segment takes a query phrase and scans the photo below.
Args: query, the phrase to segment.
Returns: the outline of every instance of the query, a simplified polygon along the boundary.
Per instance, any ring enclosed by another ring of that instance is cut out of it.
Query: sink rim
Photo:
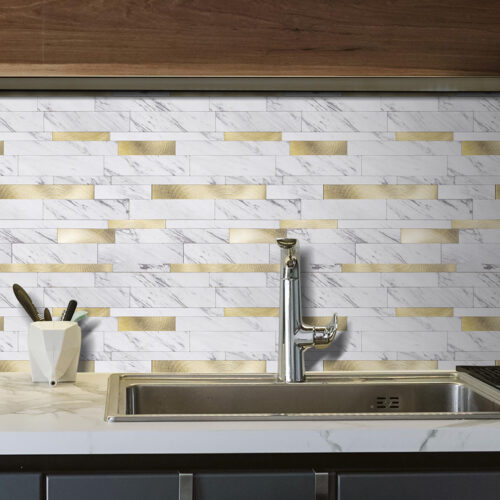
[[[321,420],[325,421],[340,420],[407,420],[500,419],[500,411],[439,412],[319,413],[310,412],[290,413],[227,413],[215,414],[211,413],[197,414],[182,413],[178,414],[126,414],[126,396],[127,388],[136,385],[170,385],[174,386],[191,385],[253,385],[257,384],[274,385],[285,385],[277,381],[276,374],[208,374],[174,373],[117,373],[109,376],[104,420],[108,422],[140,422],[239,421],[302,421]],[[302,386],[325,384],[331,385],[358,384],[454,384],[463,386],[500,406],[500,391],[463,372],[436,370],[427,371],[416,371],[388,372],[384,371],[342,372],[307,372],[305,382],[295,384]]]

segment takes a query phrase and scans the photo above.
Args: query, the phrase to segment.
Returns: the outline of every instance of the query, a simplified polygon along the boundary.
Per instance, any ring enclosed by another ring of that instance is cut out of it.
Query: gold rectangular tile
[[[242,185],[236,184],[234,185],[152,185],[152,199],[236,199],[240,200],[247,199],[266,199],[266,185]]]
[[[216,273],[239,272],[245,273],[248,272],[279,272],[280,268],[279,264],[192,264],[186,263],[188,264],[170,264],[170,272],[209,272]]]
[[[311,219],[305,219],[303,220],[280,220],[280,228],[287,229],[301,228],[308,229],[321,229],[325,228],[338,229],[338,220],[329,220],[327,219],[323,220],[319,219],[315,220]]]
[[[462,331],[500,331],[500,317],[462,317]]]
[[[282,141],[282,132],[224,132],[224,140],[227,141]]]
[[[91,360],[79,360],[77,371],[80,372],[95,372],[95,361]]]
[[[4,329],[4,317],[0,317],[0,331],[3,331]]]
[[[110,317],[110,308],[104,308],[88,307],[80,306],[82,307],[77,307],[76,311],[88,311],[88,317]],[[52,317],[60,317],[63,312],[66,309],[62,307],[52,307]]]
[[[437,199],[438,195],[438,189],[437,185],[367,185],[324,185],[324,199]]]
[[[331,321],[332,317],[328,316],[315,317],[303,316],[303,322],[309,325],[318,327],[319,326],[325,326]],[[338,330],[343,331],[347,330],[347,317],[338,316]]]
[[[286,230],[282,229],[255,229],[251,228],[245,229],[235,228],[231,228],[229,232],[229,239],[230,243],[276,243],[276,238],[286,238]]]
[[[0,372],[21,372],[26,373],[30,372],[30,362],[27,360],[0,360]]]
[[[444,243],[444,244],[459,243],[459,229],[440,229],[418,228],[402,228],[400,234],[401,243]]]
[[[141,220],[138,219],[134,220],[108,220],[108,228],[113,229],[162,229],[166,227],[165,220],[163,219],[149,219],[151,220],[143,219]]]
[[[2,141],[0,141],[0,155],[4,155],[4,142]]]
[[[495,199],[500,199],[500,185],[496,185],[495,188]]]
[[[52,140],[55,141],[110,141],[110,132],[52,132]]]
[[[453,141],[454,137],[453,132],[396,132],[396,141]]]
[[[227,317],[279,317],[279,308],[271,308],[259,307],[257,308],[224,308],[224,316]]]
[[[112,272],[113,268],[112,264],[30,264],[16,263],[14,264],[0,264],[0,272],[37,272],[41,273],[58,272],[68,272],[72,273],[85,272]]]
[[[433,370],[438,368],[438,362],[434,360],[401,361],[383,360],[375,360],[371,361],[361,360],[357,361],[353,360],[325,360],[323,363],[323,371],[393,371],[416,370]]]
[[[0,185],[0,199],[66,199],[70,200],[89,199],[94,199],[94,185],[57,185],[53,184],[37,185],[26,185],[22,184],[12,185],[5,185]]]
[[[500,155],[500,141],[462,141],[462,155]]]
[[[359,264],[342,264],[342,272],[376,272],[393,273],[426,272],[456,272],[456,264],[375,264],[361,263]]]
[[[430,307],[421,308],[411,307],[400,307],[396,309],[396,317],[453,317],[454,312],[453,308],[443,307],[438,307],[434,308]]]
[[[452,220],[452,227],[459,229],[471,229],[475,228],[482,229],[500,229],[500,219],[494,220],[490,220],[482,219],[480,220]]]
[[[189,360],[183,361],[161,360],[152,360],[152,372],[187,373],[266,373],[266,362],[257,360],[246,360],[242,361],[236,360],[227,361],[209,360],[201,360],[197,361]]]
[[[290,141],[290,155],[347,155],[347,141]]]
[[[118,155],[176,155],[176,145],[175,141],[118,141]]]
[[[77,228],[73,229],[69,228],[59,228],[57,232],[57,237],[58,243],[115,243],[115,229],[99,229]]]
[[[131,316],[127,317],[118,317],[118,331],[174,331],[176,326],[176,318],[164,316],[152,317],[145,316],[143,317],[136,317]]]

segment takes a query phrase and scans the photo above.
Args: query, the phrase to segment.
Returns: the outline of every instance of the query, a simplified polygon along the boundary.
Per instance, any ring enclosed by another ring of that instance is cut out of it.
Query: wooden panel
[[[76,76],[81,75],[156,75],[213,76],[234,75],[317,76],[402,75],[455,76],[500,75],[500,3],[463,0],[444,0],[440,2],[404,0],[383,2],[342,0],[290,0],[286,2],[263,0],[195,0],[188,2],[171,2],[159,0],[118,0],[75,2],[60,0],[3,0],[0,15],[0,75]]]

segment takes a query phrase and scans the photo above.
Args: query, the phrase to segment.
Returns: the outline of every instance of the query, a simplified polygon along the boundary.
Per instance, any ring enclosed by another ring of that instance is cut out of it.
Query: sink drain
[[[377,396],[376,401],[376,405],[375,405],[377,409],[399,409],[400,407],[400,400],[399,396]]]

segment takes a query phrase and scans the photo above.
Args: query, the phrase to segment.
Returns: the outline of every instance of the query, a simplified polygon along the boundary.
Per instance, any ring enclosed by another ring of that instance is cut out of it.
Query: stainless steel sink
[[[137,375],[117,374],[111,375],[109,381],[105,417],[108,422],[129,421],[269,420],[431,419],[500,418],[500,392],[466,374],[437,371],[420,373],[308,373],[306,382],[290,384],[278,383],[273,375],[184,375],[150,374]]]

